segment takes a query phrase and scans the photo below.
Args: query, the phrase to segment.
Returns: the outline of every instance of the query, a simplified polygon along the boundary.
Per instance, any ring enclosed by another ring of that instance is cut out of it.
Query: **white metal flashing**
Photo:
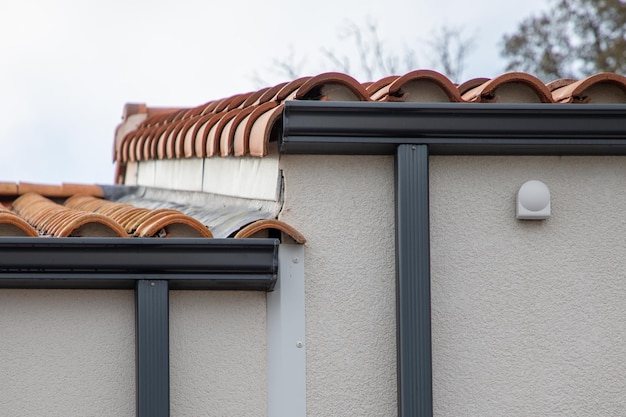
[[[267,292],[267,339],[268,361],[268,417],[306,417],[306,352],[305,329],[305,296],[304,273],[304,249],[303,245],[281,244],[279,248],[278,260],[279,262],[278,279],[273,292]]]
[[[262,158],[249,156],[243,157],[214,157],[204,159],[204,168],[202,180],[202,191],[210,193],[243,198],[277,201],[279,194],[280,176],[278,150],[275,141],[270,148],[268,155]]]
[[[152,160],[138,162],[132,171],[127,171],[126,180],[126,185],[135,185],[176,190],[195,191],[234,197],[259,200],[276,201],[280,198],[281,175],[279,165],[279,156],[276,142],[272,142],[268,155],[262,158],[248,156],[242,157],[222,157]]]

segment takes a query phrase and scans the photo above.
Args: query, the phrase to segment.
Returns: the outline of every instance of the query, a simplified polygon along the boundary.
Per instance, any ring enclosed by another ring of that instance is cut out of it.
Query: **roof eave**
[[[145,238],[122,239],[114,238],[52,238],[48,239],[23,237],[11,238],[0,238],[0,288],[91,289],[134,289],[138,280],[169,280],[169,289],[190,290],[194,289],[213,290],[247,290],[272,291],[277,280],[279,240],[274,239],[212,239],[190,238],[163,239]]]
[[[429,154],[436,154],[583,155],[626,155],[626,105],[622,104],[504,104],[329,102],[291,101],[285,103],[283,135],[280,144],[280,152],[290,154],[394,154],[398,144],[429,144]]]

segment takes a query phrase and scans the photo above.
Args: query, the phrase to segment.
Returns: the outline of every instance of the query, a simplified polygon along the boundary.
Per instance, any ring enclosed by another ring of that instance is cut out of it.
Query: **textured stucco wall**
[[[265,415],[267,407],[266,294],[262,292],[218,291],[170,291],[170,364],[171,416],[182,417],[213,416],[217,417],[244,416],[256,417]]]
[[[101,416],[132,417],[135,413],[134,293],[129,291],[37,290],[0,290],[0,398],[0,415],[15,417],[70,417]]]
[[[284,155],[280,159],[285,178],[285,206],[280,218],[292,225],[307,237],[305,249],[305,278],[307,385],[307,415],[312,416],[391,416],[396,414],[395,280],[394,211],[394,163],[392,157],[338,156],[308,156]]]
[[[431,228],[434,408],[435,416],[622,416],[626,407],[626,255],[626,157],[431,157]],[[515,219],[515,197],[521,183],[538,178],[549,186],[552,197],[552,217],[545,221],[519,221]]]

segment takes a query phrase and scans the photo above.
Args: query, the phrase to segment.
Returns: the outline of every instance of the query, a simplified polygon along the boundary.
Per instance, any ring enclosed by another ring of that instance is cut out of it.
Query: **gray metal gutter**
[[[306,101],[287,101],[284,110],[284,130],[280,145],[281,153],[316,154],[395,154],[396,147],[401,144],[429,144],[429,154],[482,154],[541,155],[558,154],[581,155],[626,154],[626,105],[520,104],[444,103],[319,102]]]
[[[285,103],[283,136],[279,139],[281,152],[289,154],[332,154],[361,155],[376,154],[395,155],[396,194],[397,335],[398,417],[432,417],[432,377],[431,332],[428,156],[435,154],[484,155],[626,155],[626,105],[518,104],[333,102],[290,101]]]
[[[0,288],[66,288],[89,289],[134,289],[137,280],[145,279],[168,280],[170,289],[254,290],[271,291],[276,281],[278,265],[278,240],[270,239],[191,239],[121,238],[33,238],[18,237],[0,239]]]

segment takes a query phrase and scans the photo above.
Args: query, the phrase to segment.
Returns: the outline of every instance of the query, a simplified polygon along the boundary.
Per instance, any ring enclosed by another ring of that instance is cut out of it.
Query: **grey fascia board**
[[[429,145],[429,154],[491,154],[536,155],[544,154],[605,155],[626,154],[626,104],[491,104],[469,103],[399,103],[287,101],[284,110],[284,125],[280,148],[282,153],[309,154],[395,154],[397,146],[401,144]]]
[[[279,241],[275,239],[199,239],[113,238],[18,238],[2,237],[0,241],[0,288],[74,288],[97,289],[133,289],[138,279],[169,280],[171,289],[222,289],[271,291],[275,285],[278,267],[278,251]]]

